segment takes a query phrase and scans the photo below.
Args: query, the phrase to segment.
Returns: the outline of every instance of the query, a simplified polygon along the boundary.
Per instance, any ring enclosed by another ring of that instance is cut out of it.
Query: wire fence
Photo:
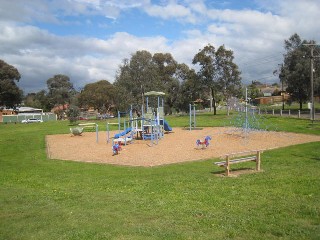
[[[2,118],[2,122],[5,123],[20,123],[23,121],[21,120],[26,120],[32,118],[39,119],[45,122],[46,121],[56,121],[57,119],[57,115],[52,113],[42,113],[44,114],[39,113],[37,114],[28,114],[10,115],[3,115]]]

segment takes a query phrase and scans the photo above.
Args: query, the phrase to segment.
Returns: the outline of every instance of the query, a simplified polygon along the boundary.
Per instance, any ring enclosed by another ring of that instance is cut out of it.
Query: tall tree
[[[14,67],[8,64],[4,61],[0,59],[0,106],[13,107],[14,107],[21,102],[23,94],[22,90],[20,90],[15,81],[19,81],[21,77],[21,76],[17,69]]]
[[[238,66],[232,61],[234,60],[233,51],[225,49],[224,45],[221,45],[216,52],[216,77],[219,87],[222,91],[221,91],[224,96],[225,100],[229,99],[232,96],[237,96],[242,93],[241,92],[241,79],[240,75],[241,73],[238,68]]]
[[[286,51],[284,55],[284,61],[282,67],[280,68],[279,75],[280,81],[284,81],[287,85],[287,92],[290,93],[292,100],[298,101],[300,105],[300,109],[302,109],[302,104],[310,99],[311,88],[310,87],[310,51],[309,47],[304,45],[308,43],[314,43],[314,41],[310,41],[302,40],[299,35],[295,33],[289,39],[284,41],[284,47]],[[316,62],[314,69],[315,73],[319,76],[320,72],[319,62]],[[316,50],[319,51],[319,46]]]
[[[155,85],[156,79],[157,77],[156,72],[156,68],[152,60],[152,54],[147,51],[137,51],[132,57],[130,61],[129,68],[130,66],[130,74],[133,85],[133,90],[135,90],[137,95],[138,93],[141,97],[141,103],[144,104],[144,93],[152,89]]]
[[[200,66],[200,70],[198,72],[199,81],[208,88],[210,97],[210,109],[214,109],[214,113],[216,116],[216,106],[217,98],[219,93],[224,92],[225,96],[227,97],[234,94],[238,94],[240,91],[240,72],[237,66],[233,61],[233,52],[230,50],[226,50],[224,46],[220,46],[216,52],[215,48],[212,45],[208,44],[195,55],[193,59],[193,64],[197,64]]]
[[[81,93],[80,92],[79,99],[79,105],[84,108],[94,107],[96,109],[101,113],[105,113],[110,111],[113,106],[116,94],[114,86],[109,82],[106,80],[102,80],[95,83],[91,83],[86,85]]]
[[[59,74],[60,75],[55,75],[51,78],[47,80],[47,86],[49,91],[48,94],[49,105],[50,107],[51,108],[57,105],[61,105],[63,106],[66,104],[70,104],[72,100],[76,93],[72,83],[71,84],[70,79],[68,76]]]
[[[180,83],[177,78],[178,64],[175,60],[170,53],[155,53],[153,56],[153,61],[157,68],[157,79],[156,77],[157,82],[155,84],[156,90],[166,92],[165,101],[166,106],[165,111],[166,113],[171,114],[173,109],[177,104],[178,95],[179,91]]]
[[[188,111],[189,109],[189,104],[196,100],[196,99],[203,98],[208,98],[205,95],[203,87],[200,83],[200,81],[197,81],[197,76],[196,72],[192,69],[191,69],[185,64],[179,64],[178,69],[176,75],[177,78],[181,84],[179,93],[178,98],[178,106],[179,110]]]
[[[131,96],[131,100],[135,101],[130,103],[136,105],[144,104],[144,93],[148,91],[153,90],[158,87],[158,81],[159,77],[157,74],[157,67],[154,63],[152,59],[152,54],[147,51],[143,50],[144,51],[138,51],[132,55],[131,59],[124,59],[123,63],[120,67],[118,73],[116,77],[115,86],[123,91],[127,94]]]

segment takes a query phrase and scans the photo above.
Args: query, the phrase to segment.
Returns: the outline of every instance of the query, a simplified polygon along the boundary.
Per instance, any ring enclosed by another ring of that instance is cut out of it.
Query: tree
[[[80,114],[80,109],[76,106],[75,105],[71,105],[68,109],[66,113],[68,118],[69,118],[70,123],[72,124],[76,123]]]
[[[114,87],[111,83],[106,80],[100,80],[99,82],[87,84],[82,91],[79,96],[79,105],[87,109],[90,107],[94,107],[96,109],[101,113],[105,113],[110,111],[114,104],[114,100],[116,96],[115,88]]]
[[[57,105],[62,105],[64,109],[64,104],[70,104],[72,100],[76,93],[72,83],[71,84],[70,79],[68,76],[59,74],[60,75],[55,75],[51,78],[47,80],[47,86],[49,91],[48,93],[49,107],[51,108]]]
[[[136,101],[144,104],[144,93],[151,90],[154,90],[155,85],[157,76],[156,72],[156,68],[152,60],[152,56],[150,52],[143,50],[145,51],[137,51],[132,57],[129,64],[129,69],[132,91],[132,92],[136,98],[140,95],[141,101]]]
[[[179,64],[178,69],[176,74],[177,78],[181,84],[179,93],[178,98],[179,99],[178,106],[179,109],[185,111],[189,111],[189,104],[196,100],[196,99],[203,98],[207,98],[203,90],[203,88],[199,81],[197,81],[197,76],[196,72],[192,69],[191,69],[185,64]]]
[[[157,69],[157,66],[153,60],[152,54],[147,51],[138,51],[132,55],[131,59],[124,59],[123,63],[120,67],[114,84],[117,88],[122,90],[126,95],[125,97],[132,100],[131,104],[138,105],[144,104],[144,93],[155,89],[160,90],[159,88],[161,87],[160,80]],[[129,102],[125,103],[128,105]]]
[[[252,84],[248,85],[247,90],[248,88],[248,97],[253,100],[256,98],[264,96],[263,95],[263,94],[259,88],[257,87],[260,86],[259,83],[255,82],[252,82]]]
[[[284,61],[279,71],[279,76],[280,80],[286,83],[287,87],[286,91],[289,93],[293,101],[298,101],[300,105],[300,110],[302,110],[302,104],[307,101],[310,97],[311,90],[310,89],[310,49],[303,44],[310,43],[314,43],[314,41],[310,41],[302,40],[299,35],[295,33],[287,40],[285,40],[284,45],[286,52],[284,55]],[[319,62],[316,62],[315,67],[316,75],[320,76],[319,75],[320,71]],[[319,47],[317,49],[319,52]]]
[[[13,107],[20,103],[22,99],[23,93],[16,84],[15,81],[19,81],[21,77],[21,76],[17,69],[14,67],[8,64],[4,61],[0,59],[0,106]]]
[[[199,81],[208,88],[209,92],[210,100],[210,110],[213,106],[214,113],[216,116],[216,105],[218,93],[223,93],[227,98],[233,94],[239,94],[241,89],[240,82],[241,84],[240,72],[237,66],[233,61],[233,52],[230,50],[226,50],[224,46],[220,46],[216,52],[215,48],[212,45],[208,44],[195,55],[193,59],[193,64],[199,64],[200,68],[198,72]]]
[[[158,80],[155,84],[158,91],[162,91],[166,93],[165,100],[166,107],[165,112],[172,115],[172,109],[177,106],[177,102],[180,84],[179,80],[177,78],[178,64],[175,60],[170,53],[155,53],[152,59],[157,68],[157,78],[154,80]]]
[[[50,111],[49,101],[48,98],[47,93],[44,89],[36,93],[29,93],[25,96],[24,100],[24,104],[27,106],[31,106],[30,107],[43,109],[45,111]]]
[[[224,96],[225,100],[229,99],[232,96],[237,96],[241,94],[241,79],[240,75],[241,73],[238,68],[238,66],[232,61],[234,60],[233,51],[225,49],[224,45],[220,46],[216,52],[216,68],[217,72],[216,73],[216,77],[218,84],[219,88],[223,90],[221,91]]]

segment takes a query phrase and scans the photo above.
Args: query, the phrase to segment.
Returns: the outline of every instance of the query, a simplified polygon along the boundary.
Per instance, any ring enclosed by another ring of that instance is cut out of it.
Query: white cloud
[[[149,5],[145,7],[145,10],[150,16],[155,17],[159,17],[166,20],[171,19],[178,19],[188,22],[193,23],[197,22],[195,16],[193,16],[191,9],[182,5],[174,3],[168,3],[170,4],[164,6],[156,5]]]
[[[63,74],[68,75],[78,88],[83,86],[87,83],[97,81],[103,79],[113,82],[116,71],[124,58],[129,58],[131,53],[144,49],[154,52],[161,52],[167,49],[167,40],[163,37],[141,38],[122,32],[117,33],[105,40],[95,38],[65,37],[57,36],[37,28],[28,26],[22,27],[12,25],[3,27],[0,33],[0,48],[4,61],[17,67],[22,76],[20,84],[27,92],[33,89],[38,90],[46,88],[46,80],[56,74]]]
[[[199,50],[209,43],[217,48],[224,43],[227,49],[232,49],[242,72],[245,81],[271,76],[273,71],[281,61],[283,49],[283,41],[296,32],[304,39],[315,39],[319,44],[320,40],[319,24],[317,20],[320,9],[320,0],[308,0],[304,1],[294,0],[281,0],[260,1],[261,10],[234,10],[210,8],[204,1],[162,1],[162,4],[154,4],[149,0],[141,0],[137,1],[129,0],[120,1],[114,0],[78,0],[68,1],[62,0],[48,1],[40,0],[26,1],[22,0],[8,1],[1,0],[0,17],[0,46],[1,58],[8,63],[17,67],[22,76],[20,84],[26,92],[40,90],[46,88],[46,80],[54,75],[59,73],[68,75],[77,88],[82,87],[88,83],[104,79],[113,82],[117,70],[123,59],[128,58],[138,50],[146,50],[152,53],[159,52],[170,52],[177,61],[185,63],[192,67],[192,58]],[[170,21],[183,22],[180,32],[176,32],[177,37],[172,39],[159,35],[148,35],[146,30],[145,36],[136,36],[123,29],[110,35],[106,38],[90,37],[72,35],[68,36],[60,36],[32,24],[38,21],[64,25],[64,16],[87,16],[90,24],[95,26],[89,17],[93,15],[104,16],[115,19],[132,9],[139,9],[152,17],[147,20],[158,20],[166,24]],[[267,78],[266,81],[275,81],[275,78]]]

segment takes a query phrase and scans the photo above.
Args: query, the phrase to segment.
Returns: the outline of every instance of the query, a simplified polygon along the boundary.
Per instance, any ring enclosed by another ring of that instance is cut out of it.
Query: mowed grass
[[[262,156],[262,173],[243,175],[236,178],[219,177],[215,174],[222,170],[212,164],[215,159],[210,160],[150,168],[113,166],[109,165],[83,163],[46,159],[45,135],[68,132],[69,128],[68,122],[51,122],[40,124],[0,124],[0,197],[0,239],[300,239],[320,239],[320,142],[305,144],[264,152]],[[268,121],[279,130],[319,134],[319,122],[312,125],[306,120],[271,117]],[[230,120],[224,115],[201,114],[197,118],[198,126],[223,126]],[[178,128],[189,124],[188,116],[167,118],[171,126]],[[251,167],[254,163],[249,163],[233,167]],[[100,121],[99,128],[105,131],[105,122]],[[106,147],[106,156],[111,156],[111,150]]]

